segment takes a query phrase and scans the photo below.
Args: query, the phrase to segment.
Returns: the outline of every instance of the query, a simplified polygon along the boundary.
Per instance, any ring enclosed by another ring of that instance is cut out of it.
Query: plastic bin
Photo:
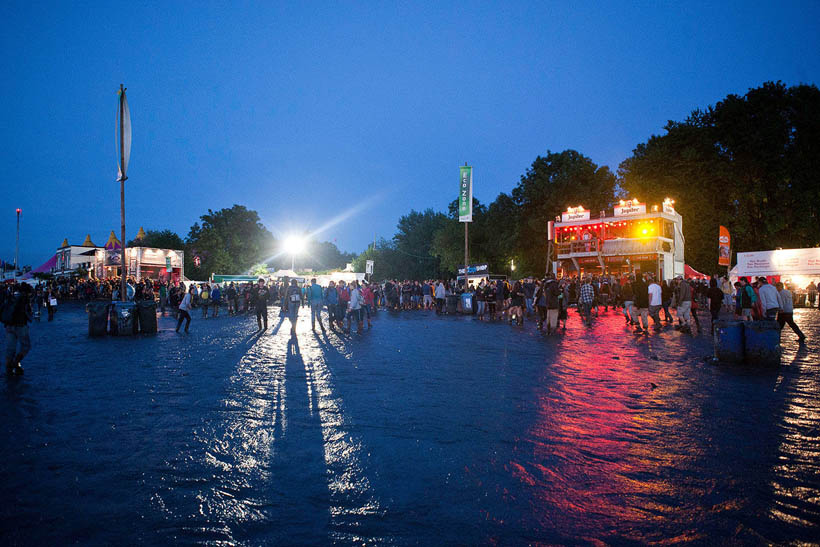
[[[456,314],[458,307],[459,299],[458,295],[446,295],[446,312],[449,314]]]
[[[136,306],[134,302],[114,302],[111,309],[110,320],[110,331],[112,335],[127,336],[136,334],[137,330],[136,313]]]
[[[761,365],[776,366],[780,364],[781,356],[780,335],[781,333],[779,324],[775,321],[766,320],[762,321],[744,322],[745,351],[745,361],[750,364]]]
[[[139,320],[139,329],[142,334],[153,334],[157,333],[157,304],[153,301],[142,301],[137,304],[137,313]]]
[[[473,293],[463,293],[461,296],[461,313],[464,314],[470,315],[474,312],[473,305]]]
[[[735,363],[741,363],[744,359],[744,322],[732,320],[719,320],[715,322],[714,339],[714,346],[715,356],[720,362]]]
[[[89,336],[104,336],[107,334],[109,310],[110,306],[108,302],[92,302],[87,305]]]

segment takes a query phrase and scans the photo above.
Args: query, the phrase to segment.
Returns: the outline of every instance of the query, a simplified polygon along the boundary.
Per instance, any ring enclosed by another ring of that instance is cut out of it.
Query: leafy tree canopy
[[[183,250],[185,246],[183,239],[177,234],[170,230],[166,229],[164,230],[148,230],[143,239],[134,239],[128,242],[127,247],[139,246],[166,249]]]

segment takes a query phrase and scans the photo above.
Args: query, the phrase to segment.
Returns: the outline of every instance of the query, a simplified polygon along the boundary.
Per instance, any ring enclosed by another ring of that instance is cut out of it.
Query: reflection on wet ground
[[[669,541],[764,543],[815,540],[820,534],[820,373],[817,358],[820,312],[801,309],[795,318],[809,337],[809,346],[799,347],[790,332],[783,335],[783,366],[770,370],[710,364],[711,339],[668,330],[646,337],[634,336],[611,311],[587,329],[572,315],[565,335],[545,338],[528,325],[485,324],[466,317],[380,313],[372,331],[346,336],[310,332],[308,313],[300,316],[298,339],[290,339],[290,322],[275,320],[268,332],[257,332],[254,318],[194,319],[189,336],[174,333],[171,319],[161,318],[159,335],[134,339],[88,339],[83,310],[69,305],[61,308],[56,321],[32,326],[34,346],[24,378],[0,381],[0,422],[5,440],[0,451],[0,540],[3,544],[122,543],[306,544],[345,543],[437,544],[446,543],[619,543]]]

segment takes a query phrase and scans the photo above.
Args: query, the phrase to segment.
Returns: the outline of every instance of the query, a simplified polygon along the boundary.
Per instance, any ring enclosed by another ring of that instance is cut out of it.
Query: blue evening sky
[[[475,196],[485,203],[513,187],[538,154],[572,148],[613,169],[669,119],[682,120],[690,111],[773,79],[790,84],[819,82],[820,76],[820,2],[416,2],[17,2],[6,0],[0,8],[0,185],[0,258],[11,261],[14,251],[14,207],[22,207],[21,263],[36,266],[48,259],[63,239],[80,244],[87,232],[101,245],[112,228],[119,232],[119,187],[116,178],[115,116],[118,84],[126,84],[133,122],[133,145],[126,199],[128,237],[140,227],[175,230],[184,237],[202,212],[239,203],[255,209],[274,232],[316,228],[352,209],[356,212],[319,235],[345,250],[360,252],[374,236],[392,237],[398,217],[412,209],[444,209],[457,194],[458,166],[466,161],[475,166]]]

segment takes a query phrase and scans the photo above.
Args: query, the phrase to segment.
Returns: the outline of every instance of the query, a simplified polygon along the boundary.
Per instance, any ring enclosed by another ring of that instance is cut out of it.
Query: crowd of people
[[[359,332],[370,327],[378,309],[396,311],[433,310],[439,315],[454,312],[445,303],[448,297],[470,293],[470,310],[481,321],[504,321],[521,325],[527,320],[534,321],[538,330],[553,334],[565,331],[570,309],[574,308],[584,324],[591,326],[594,320],[611,308],[622,314],[626,325],[634,328],[635,334],[646,334],[672,324],[682,332],[702,331],[699,311],[708,311],[712,328],[722,312],[742,321],[776,320],[783,329],[787,323],[803,343],[805,336],[794,321],[793,312],[797,299],[813,308],[817,300],[817,285],[812,281],[797,297],[794,288],[779,282],[772,284],[762,277],[752,280],[743,277],[733,284],[728,278],[659,280],[651,273],[624,276],[582,276],[558,278],[550,273],[542,279],[527,278],[513,281],[485,278],[466,284],[452,280],[385,280],[381,282],[331,281],[324,288],[314,279],[300,286],[296,279],[269,282],[261,278],[255,283],[207,283],[126,279],[126,300],[157,302],[160,314],[173,313],[177,319],[177,333],[183,327],[188,332],[194,310],[200,310],[202,318],[219,317],[222,307],[228,316],[255,314],[259,331],[268,329],[268,307],[278,304],[281,316],[290,318],[292,336],[296,336],[296,323],[300,307],[309,307],[311,326],[325,332],[325,320],[331,329],[348,334],[355,325]],[[60,300],[120,300],[120,279],[69,279],[31,284],[0,285],[0,310],[6,333],[6,368],[10,374],[22,374],[22,360],[30,348],[28,322],[39,321],[44,311],[52,321]]]

